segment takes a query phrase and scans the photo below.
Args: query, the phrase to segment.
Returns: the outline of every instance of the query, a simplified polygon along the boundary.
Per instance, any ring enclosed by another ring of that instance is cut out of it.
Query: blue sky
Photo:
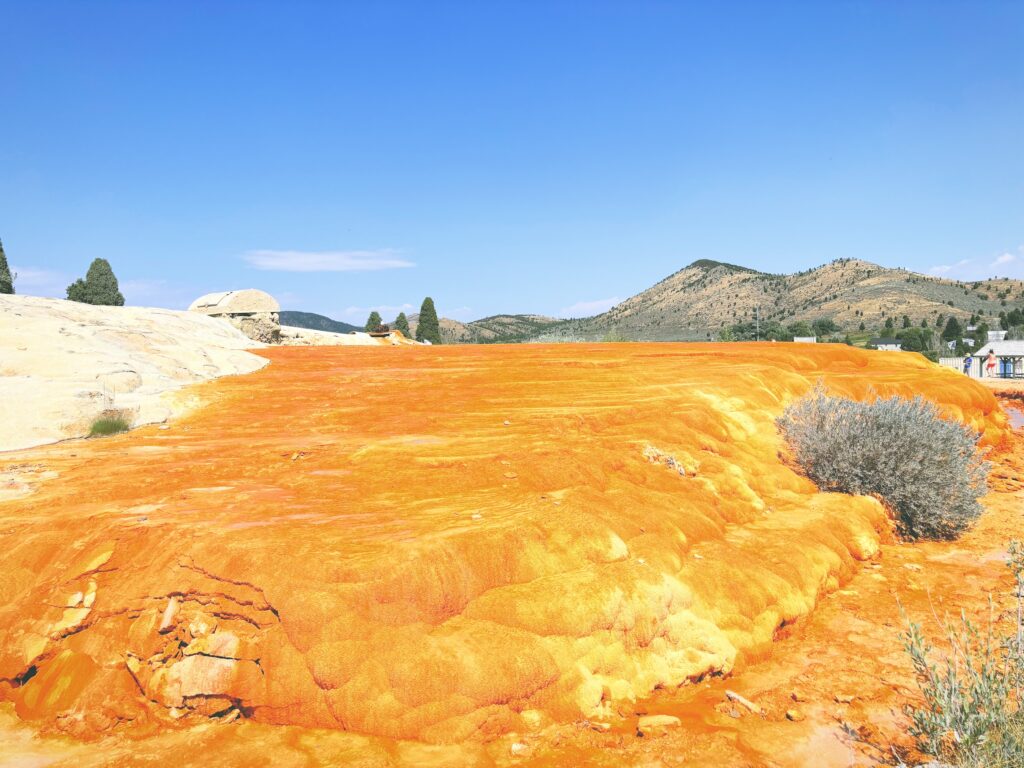
[[[0,2],[0,238],[19,276],[18,292],[56,295],[97,256],[110,259],[130,303],[181,308],[206,291],[257,286],[278,296],[283,305],[361,323],[372,306],[388,318],[432,295],[442,314],[465,320],[505,311],[587,316],[704,257],[776,272],[795,271],[847,256],[962,278],[1024,275],[1024,2],[489,3],[287,2]]]

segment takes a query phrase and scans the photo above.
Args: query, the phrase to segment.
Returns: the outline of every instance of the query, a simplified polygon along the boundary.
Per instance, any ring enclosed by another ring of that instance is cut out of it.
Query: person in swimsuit
[[[995,378],[996,358],[994,354],[994,350],[990,350],[986,359],[986,367],[987,375],[991,378]]]

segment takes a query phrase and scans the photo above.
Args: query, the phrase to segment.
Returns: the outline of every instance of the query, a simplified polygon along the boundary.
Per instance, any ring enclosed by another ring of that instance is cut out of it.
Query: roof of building
[[[986,357],[991,349],[997,357],[1024,357],[1024,340],[1003,340],[1001,341],[990,341],[985,343],[974,352],[972,356],[977,357]]]
[[[893,345],[902,345],[902,341],[895,338],[873,338],[868,341],[868,346]]]
[[[189,310],[215,316],[221,315],[264,313],[272,313],[280,311],[279,303],[269,294],[263,291],[255,289],[242,289],[244,290],[227,291],[207,294],[197,299],[190,305]]]

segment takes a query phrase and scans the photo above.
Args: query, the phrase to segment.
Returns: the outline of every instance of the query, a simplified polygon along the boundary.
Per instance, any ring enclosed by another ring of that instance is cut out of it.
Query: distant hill
[[[282,311],[279,313],[281,325],[339,333],[348,333],[365,329],[339,321],[334,320],[326,316],[313,313],[297,311]]]
[[[735,265],[708,260],[699,260],[598,316],[560,322],[548,327],[536,336],[541,340],[599,340],[608,336],[641,340],[701,340],[714,338],[729,325],[753,320],[757,306],[762,321],[775,320],[783,324],[829,318],[845,331],[856,331],[863,321],[867,330],[880,330],[889,316],[899,325],[906,314],[915,326],[925,319],[932,327],[940,314],[966,320],[973,314],[993,318],[1024,300],[1024,281],[1003,278],[970,282],[954,281],[881,266],[860,260],[844,259],[796,274],[770,274]]]
[[[445,318],[439,320],[442,339],[446,343],[514,343],[530,340],[549,329],[560,325],[563,321],[554,318],[529,314],[519,315],[496,315],[466,323]],[[410,329],[414,337],[418,321],[418,314],[409,316]]]

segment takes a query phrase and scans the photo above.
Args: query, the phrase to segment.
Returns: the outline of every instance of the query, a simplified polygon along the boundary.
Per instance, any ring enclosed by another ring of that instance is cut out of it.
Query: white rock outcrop
[[[223,320],[196,313],[151,308],[98,306],[38,297],[0,295],[0,451],[21,449],[87,434],[93,421],[105,411],[123,411],[134,425],[160,422],[189,407],[184,399],[174,397],[175,391],[188,384],[227,375],[248,373],[263,367],[268,361],[245,350],[263,347]]]

